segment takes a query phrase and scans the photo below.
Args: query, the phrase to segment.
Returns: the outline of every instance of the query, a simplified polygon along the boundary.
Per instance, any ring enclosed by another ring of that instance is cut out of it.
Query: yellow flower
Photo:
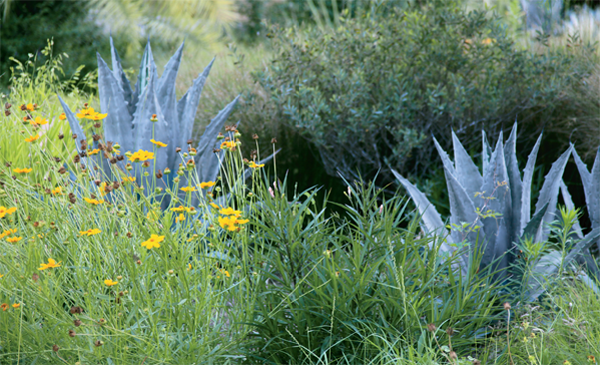
[[[97,112],[92,108],[85,108],[75,115],[79,118],[95,120],[95,121],[104,119],[107,115],[108,114],[101,114]]]
[[[188,212],[188,213],[194,210],[194,208],[192,207],[188,208],[180,205],[180,206],[175,208],[171,208],[171,211],[178,212]]]
[[[39,139],[40,136],[38,135],[33,135],[35,136],[31,136],[25,139],[26,142],[32,142],[38,139]]]
[[[184,187],[180,188],[180,190],[186,192],[186,193],[189,192],[193,192],[197,191],[195,187],[191,186],[187,186],[189,187]]]
[[[98,154],[100,151],[100,149],[93,149],[91,150],[90,150],[86,153],[90,156]]]
[[[61,113],[59,116],[60,121],[61,120],[65,120],[66,119],[66,115],[65,113]]]
[[[33,104],[32,103],[28,103],[26,106],[26,109],[29,111],[33,111],[35,109]]]
[[[220,207],[216,204],[211,202],[210,205],[212,207],[215,209],[219,209],[222,207]]]
[[[2,274],[0,274],[0,278],[4,277],[4,275]]]
[[[95,113],[95,114],[88,117],[88,119],[95,120],[93,121],[98,121],[103,119],[106,118],[107,114],[107,113],[102,114],[100,113]]]
[[[186,218],[183,214],[182,212],[176,219],[176,223],[178,222],[185,221],[186,219]]]
[[[21,169],[19,168],[15,168],[14,167],[13,172],[17,173],[26,174],[32,171],[32,168],[25,168]]]
[[[36,117],[34,121],[33,119],[30,123],[35,126],[43,125],[48,124],[48,122],[47,120],[42,118],[38,116],[39,117]]]
[[[107,184],[106,182],[102,182],[99,187],[99,192],[101,196],[105,196],[107,193],[106,188]]]
[[[104,203],[104,200],[100,200],[85,198],[86,197],[82,198],[88,203],[90,204],[97,205]]]
[[[49,258],[47,264],[43,263],[39,265],[41,266],[37,269],[40,270],[45,270],[49,268],[53,268],[60,267],[60,262],[56,263],[55,259]]]
[[[138,150],[138,151],[132,154],[128,157],[130,161],[135,162],[141,162],[154,159],[154,153],[152,152],[142,150]]]
[[[496,40],[494,40],[490,38],[485,38],[487,39],[482,40],[482,44],[486,45],[490,45],[491,43],[495,41]]]
[[[8,309],[9,305],[6,303],[2,303],[4,304],[0,305],[0,308],[4,311],[5,311]]]
[[[14,213],[17,209],[16,207],[9,208],[3,207],[5,206],[0,206],[0,218],[4,218],[7,214],[9,215]]]
[[[188,266],[187,271],[189,271],[193,268],[192,267],[191,263],[188,263]]]
[[[239,216],[242,212],[238,210],[234,210],[233,208],[229,207],[225,208],[222,208],[219,212],[220,214],[225,215],[230,215]]]
[[[243,224],[248,223],[248,219],[238,219],[238,217],[234,216],[227,216],[223,217],[219,217],[218,220],[220,227],[229,231],[236,231],[239,229],[238,224]]]
[[[135,182],[136,178],[134,177],[124,177],[122,181],[123,184],[131,182]]]
[[[62,193],[62,187],[59,186],[51,190],[51,193],[54,195],[61,195]]]
[[[149,250],[153,248],[159,248],[160,246],[160,242],[162,242],[163,241],[165,236],[161,236],[153,234],[151,234],[151,236],[148,240],[144,241],[141,245]]]
[[[107,280],[104,280],[105,285],[109,286],[113,286],[119,283],[117,282],[119,281],[114,281],[110,279],[105,279]]]
[[[228,149],[230,150],[236,147],[236,143],[233,141],[224,141],[226,142],[222,142],[220,146],[221,149]]]
[[[222,274],[223,274],[224,277],[228,277],[228,278],[230,277],[230,273],[227,270],[223,269],[218,269],[218,271]],[[217,278],[219,277],[218,275]]]
[[[19,303],[14,303],[12,306],[13,308],[17,309],[22,305]]]
[[[157,141],[153,139],[149,140],[155,145],[159,147],[159,148],[161,147],[165,147],[168,145],[162,142],[158,141]]]
[[[96,228],[92,229],[90,229],[86,231],[80,231],[80,236],[86,235],[89,236],[95,235],[101,232],[101,230]]]
[[[208,181],[210,182],[203,182],[199,184],[201,185],[199,185],[201,189],[209,188],[215,185],[216,183],[212,181]]]
[[[256,169],[258,169],[264,167],[264,164],[257,164],[253,161],[252,160],[249,164],[249,167]]]
[[[1,233],[0,234],[0,239],[4,238],[4,237],[8,236],[17,232],[17,228],[13,229],[6,230]]]
[[[11,238],[7,238],[6,241],[10,243],[14,243],[18,242],[23,238],[21,237],[9,237]]]

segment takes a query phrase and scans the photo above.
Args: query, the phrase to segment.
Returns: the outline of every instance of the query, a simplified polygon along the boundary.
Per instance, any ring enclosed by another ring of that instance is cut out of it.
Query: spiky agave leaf
[[[452,133],[452,138],[454,150],[454,160],[456,177],[467,193],[471,198],[476,206],[480,206],[481,202],[476,193],[479,192],[483,184],[483,178],[478,168],[474,163],[470,156],[458,139],[453,130]]]
[[[124,98],[127,104],[130,115],[134,114],[137,101],[137,95],[135,95],[131,87],[131,85],[124,72],[122,66],[120,58],[114,44],[112,36],[110,37],[111,55],[112,65],[113,69],[112,71],[123,93]]]
[[[57,95],[60,102],[63,108],[64,113],[69,123],[72,134],[78,135],[75,139],[76,146],[77,148],[77,152],[81,152],[81,140],[85,139],[85,134],[76,117],[73,113],[68,106],[59,95]]]
[[[549,234],[549,225],[554,219],[561,179],[565,168],[572,150],[571,145],[552,165],[550,170],[546,176],[536,204],[536,214],[541,207],[547,203],[549,203],[549,207],[544,216],[542,225],[536,235],[536,242],[545,241]]]
[[[482,162],[483,170],[483,175],[485,175],[489,165],[489,160],[491,156],[492,152],[492,150],[488,142],[486,134],[484,130],[482,130],[482,158],[483,164]]]
[[[573,145],[571,145],[573,149],[573,155],[582,180],[587,209],[591,224],[592,229],[600,228],[600,147],[599,147],[590,173],[576,151]],[[600,239],[597,243],[598,248],[600,251]]]
[[[518,240],[520,234],[521,214],[521,201],[523,193],[523,186],[517,160],[516,151],[517,127],[517,123],[515,122],[510,135],[504,148],[504,157],[506,164],[508,179],[508,185],[511,195],[510,242],[514,242]]]
[[[542,135],[541,133],[528,157],[527,163],[523,173],[522,188],[522,196],[520,200],[520,223],[518,227],[518,236],[522,235],[525,228],[530,220],[531,214],[531,188],[537,155],[541,142]]]
[[[136,88],[135,93],[139,98],[145,89],[148,84],[151,75],[156,77],[154,78],[158,81],[158,75],[151,48],[150,40],[148,39],[142,58],[136,84]]]
[[[180,127],[179,117],[177,111],[177,102],[176,98],[175,85],[178,71],[181,61],[184,44],[183,42],[165,66],[163,73],[157,83],[156,93],[156,97],[160,104],[164,118],[171,127],[175,130],[182,130]],[[186,144],[177,144],[181,142],[177,137],[168,141],[174,147],[184,147]],[[191,127],[186,130],[191,132]]]

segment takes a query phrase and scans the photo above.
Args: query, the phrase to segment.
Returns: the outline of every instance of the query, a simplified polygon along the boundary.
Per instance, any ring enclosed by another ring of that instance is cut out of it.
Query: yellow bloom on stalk
[[[165,147],[168,145],[162,142],[158,141],[157,141],[153,139],[149,140],[155,145],[160,148],[161,147]]]
[[[105,196],[107,194],[106,189],[107,184],[106,182],[102,182],[99,187],[99,192],[101,196]]]
[[[197,190],[196,188],[192,186],[187,186],[189,187],[184,187],[180,188],[180,190],[186,192],[186,193],[191,192],[196,192]]]
[[[12,306],[13,308],[17,309],[22,305],[19,303],[14,303]]]
[[[48,121],[45,119],[38,116],[38,117],[35,118],[35,120],[30,121],[31,125],[38,126],[48,124]]]
[[[231,216],[229,215],[239,216],[242,212],[238,210],[234,210],[233,208],[229,207],[225,208],[223,208],[218,212],[221,214]]]
[[[4,237],[8,236],[17,232],[17,228],[13,229],[6,230],[1,233],[0,234],[0,239],[4,238]]]
[[[264,164],[257,164],[253,161],[252,160],[249,164],[249,167],[256,169],[258,169],[264,167]]]
[[[221,143],[220,148],[223,149],[228,149],[230,150],[236,147],[236,143],[233,141],[225,141]]]
[[[47,264],[43,263],[41,263],[39,268],[37,269],[41,271],[46,269],[60,267],[60,262],[57,263],[54,259],[50,258],[49,258]]]
[[[212,202],[211,201],[210,206],[213,207],[215,209],[220,209],[223,207],[220,207],[216,204]]]
[[[101,230],[96,228],[92,229],[90,229],[86,231],[80,231],[80,236],[82,236],[87,235],[88,237],[94,235],[95,235],[101,232]]]
[[[216,269],[225,277],[229,277],[227,278],[231,277],[230,273],[227,270],[223,269]],[[216,277],[219,278],[219,276]]]
[[[4,304],[0,305],[0,308],[4,311],[6,311],[8,308],[9,307],[7,303],[2,303]]]
[[[182,212],[176,219],[176,223],[183,221],[187,220],[186,219],[186,218],[183,214]]]
[[[122,181],[123,184],[131,182],[135,182],[136,178],[134,177],[124,177]]]
[[[4,218],[6,215],[10,215],[14,213],[17,209],[16,207],[9,208],[3,207],[5,206],[0,206],[0,218]]]
[[[212,181],[208,181],[210,182],[201,182],[199,186],[200,186],[201,189],[209,188],[215,185],[216,183]]]
[[[246,219],[238,219],[238,217],[234,216],[227,216],[223,217],[219,217],[218,220],[220,227],[229,231],[236,231],[239,229],[238,224],[244,224],[248,222],[248,220]]]
[[[192,207],[185,207],[180,205],[180,206],[175,208],[171,208],[171,211],[178,212],[185,212],[190,213],[196,210]]]
[[[5,240],[10,243],[15,243],[23,239],[21,238],[23,237],[10,237]]]
[[[32,168],[25,168],[21,169],[19,168],[15,168],[14,167],[13,172],[17,173],[26,174],[32,171]]]
[[[119,281],[114,281],[110,279],[106,279],[105,281],[104,279],[104,284],[107,286],[113,286],[119,283],[117,282]]]
[[[100,149],[93,149],[91,150],[90,150],[86,153],[90,156],[98,154],[100,151]]]
[[[41,136],[37,135],[33,135],[35,136],[31,136],[25,139],[25,141],[30,143],[36,141]]]
[[[35,109],[33,104],[32,103],[29,103],[26,105],[26,109],[29,111],[34,111],[34,109]]]
[[[141,245],[149,250],[153,248],[159,248],[160,246],[160,242],[162,242],[163,241],[165,236],[160,236],[155,234],[151,234],[151,236],[148,240],[144,241]]]
[[[88,203],[90,204],[97,205],[104,203],[104,200],[100,200],[92,199],[84,197],[83,199]]]
[[[61,120],[65,120],[66,119],[66,115],[65,113],[61,113],[59,116],[60,121]]]
[[[138,151],[134,153],[130,156],[128,157],[130,161],[135,162],[141,162],[154,159],[154,153],[152,152],[142,150],[138,150]]]
[[[51,194],[54,195],[62,195],[62,187],[59,186],[51,190]]]
[[[92,119],[90,120],[98,121],[103,119],[106,118],[107,114],[107,113],[102,114],[100,113],[95,113],[95,114],[88,117],[87,119]]]

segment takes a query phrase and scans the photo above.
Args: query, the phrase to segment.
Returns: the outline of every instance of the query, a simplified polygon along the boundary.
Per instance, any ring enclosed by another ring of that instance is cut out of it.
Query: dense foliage
[[[465,141],[469,151],[476,143],[481,129],[487,129],[494,137],[502,127],[508,128],[517,118],[523,127],[524,143],[532,145],[534,141],[526,137],[547,127],[562,130],[564,119],[570,115],[593,114],[595,110],[573,110],[563,90],[578,83],[589,74],[589,63],[579,62],[574,52],[557,53],[549,50],[538,55],[518,48],[497,17],[484,11],[464,12],[455,3],[438,3],[419,9],[382,14],[374,13],[364,19],[342,20],[342,25],[333,32],[326,32],[316,29],[274,29],[274,46],[277,51],[272,64],[257,76],[262,84],[271,93],[273,102],[285,113],[287,121],[317,146],[327,170],[333,175],[339,170],[346,176],[372,176],[377,170],[392,167],[409,174],[425,175],[435,162],[430,135],[448,136],[452,128]],[[449,147],[450,139],[441,142],[444,148]],[[580,47],[573,47],[579,52],[586,52]]]

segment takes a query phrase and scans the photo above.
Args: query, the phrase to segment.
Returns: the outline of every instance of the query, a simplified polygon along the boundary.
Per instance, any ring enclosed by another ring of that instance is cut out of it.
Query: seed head
[[[437,328],[436,328],[435,324],[431,323],[430,322],[427,326],[428,331],[433,332],[435,332]]]
[[[511,310],[511,305],[507,302],[506,302],[503,304],[504,310]]]
[[[56,345],[53,345],[52,349],[54,352],[58,352],[60,348],[59,347],[59,346],[55,344]]]
[[[76,336],[76,332],[75,331],[71,329],[71,330],[68,331],[68,335],[71,337],[75,337]]]

